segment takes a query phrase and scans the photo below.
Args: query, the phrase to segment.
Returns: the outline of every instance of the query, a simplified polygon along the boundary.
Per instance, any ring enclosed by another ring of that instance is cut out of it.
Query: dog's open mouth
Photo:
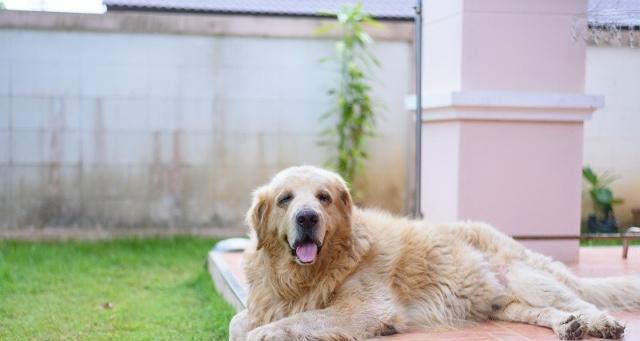
[[[292,249],[292,253],[295,257],[298,263],[307,265],[312,264],[316,261],[321,247],[317,243],[309,241],[301,242],[295,244],[295,245]]]
[[[318,250],[318,246],[314,243],[307,243],[296,246],[295,253],[297,258],[303,263],[310,263],[314,262],[317,256]]]

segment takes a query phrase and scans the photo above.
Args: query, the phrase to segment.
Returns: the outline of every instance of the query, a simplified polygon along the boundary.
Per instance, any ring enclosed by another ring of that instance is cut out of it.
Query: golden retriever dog
[[[286,168],[275,176],[270,183],[257,189],[247,219],[254,245],[244,254],[244,267],[249,287],[247,309],[237,314],[230,323],[230,339],[234,341],[333,340],[361,340],[377,336],[404,332],[417,327],[458,327],[470,322],[491,319],[526,323],[551,328],[560,339],[580,339],[588,335],[605,338],[620,338],[626,328],[603,308],[640,309],[640,277],[594,278],[577,278],[562,264],[527,249],[509,237],[486,224],[469,222],[440,224],[394,217],[383,212],[355,207],[345,182],[336,173],[310,166]]]

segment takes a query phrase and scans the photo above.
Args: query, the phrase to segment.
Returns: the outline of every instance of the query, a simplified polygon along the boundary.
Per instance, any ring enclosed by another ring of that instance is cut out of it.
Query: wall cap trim
[[[0,29],[11,29],[67,31],[120,32],[162,34],[174,34],[220,36],[238,36],[288,38],[334,39],[339,36],[336,32],[320,37],[315,33],[318,27],[334,20],[318,18],[210,14],[157,12],[123,11],[107,12],[103,14],[72,13],[6,10],[0,10]],[[385,41],[398,41],[413,42],[413,23],[409,22],[385,21],[383,30],[373,29],[369,31],[374,39]]]
[[[592,95],[577,93],[570,93],[518,92],[487,92],[461,91],[432,95],[423,95],[423,122],[436,121],[465,120],[495,120],[518,121],[546,121],[581,122],[589,119],[593,111],[604,106],[604,97],[600,95]],[[415,95],[408,95],[405,100],[405,107],[409,110],[415,110]]]

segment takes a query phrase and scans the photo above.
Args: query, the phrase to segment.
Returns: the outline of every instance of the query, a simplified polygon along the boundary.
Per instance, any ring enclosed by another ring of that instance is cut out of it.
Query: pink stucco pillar
[[[524,241],[527,246],[566,262],[577,261],[579,242],[557,237],[578,236],[580,227],[580,218],[583,123],[603,101],[603,97],[584,94],[585,60],[585,44],[571,37],[578,18],[587,10],[586,0],[540,0],[536,1],[512,0],[425,0],[424,5],[422,172],[422,212],[427,219],[435,221],[476,220],[488,222],[510,235],[547,238],[540,241]]]

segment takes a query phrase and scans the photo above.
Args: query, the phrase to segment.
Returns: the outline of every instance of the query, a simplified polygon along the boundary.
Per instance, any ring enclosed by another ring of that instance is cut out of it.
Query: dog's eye
[[[278,199],[278,206],[280,206],[280,207],[284,206],[293,199],[293,195],[291,193],[287,193],[283,195]]]
[[[331,203],[332,200],[330,195],[326,193],[322,192],[317,194],[317,199],[322,202],[325,203]]]

